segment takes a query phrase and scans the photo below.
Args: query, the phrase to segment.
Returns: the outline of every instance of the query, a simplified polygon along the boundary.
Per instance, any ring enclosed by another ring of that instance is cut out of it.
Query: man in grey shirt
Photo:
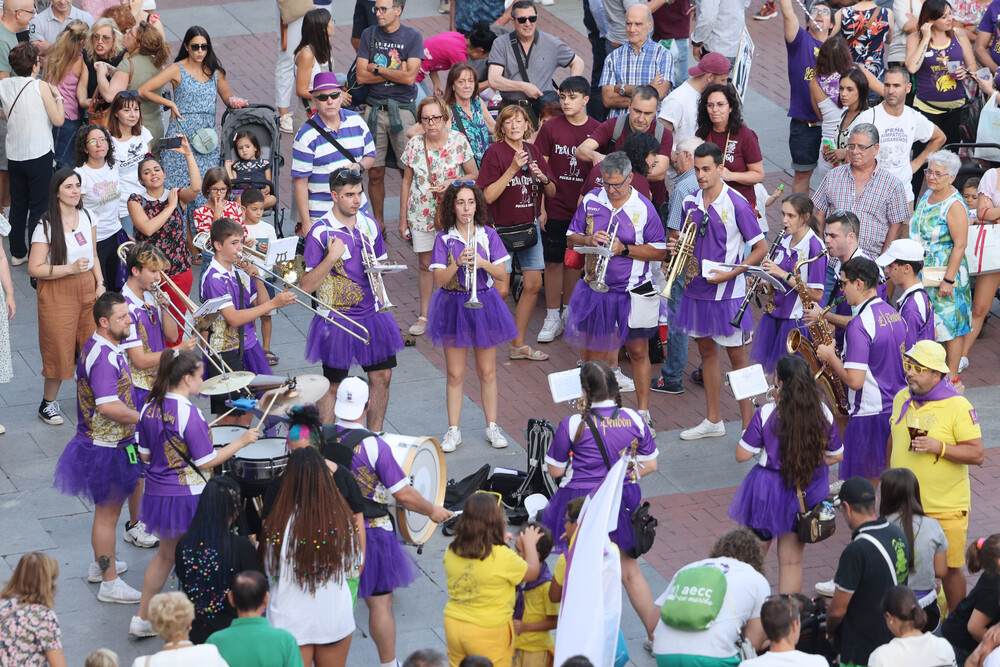
[[[40,55],[45,56],[59,34],[70,20],[83,20],[89,27],[94,21],[92,15],[72,5],[72,0],[52,0],[50,7],[39,13],[30,21],[29,30],[29,39],[38,48]]]
[[[548,101],[559,101],[553,88],[552,75],[557,67],[569,67],[571,76],[578,76],[582,74],[584,63],[563,40],[536,29],[537,12],[531,0],[519,0],[510,7],[516,30],[508,37],[499,37],[495,40],[488,59],[488,78],[490,86],[501,93],[504,106],[515,104],[526,107],[536,120],[542,104]],[[522,66],[526,77],[521,74]]]

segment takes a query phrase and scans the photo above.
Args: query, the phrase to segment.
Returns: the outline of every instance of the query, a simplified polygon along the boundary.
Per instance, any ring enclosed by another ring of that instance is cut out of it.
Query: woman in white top
[[[64,422],[55,401],[62,381],[74,380],[76,353],[96,330],[92,310],[95,301],[105,290],[102,268],[97,260],[96,218],[88,211],[83,209],[80,176],[73,170],[66,168],[57,171],[52,178],[49,190],[49,208],[32,234],[28,271],[31,277],[37,280],[38,328],[44,383],[43,399],[38,416],[48,424],[59,425]]]
[[[107,129],[97,125],[87,124],[78,131],[74,144],[74,158],[75,170],[81,177],[83,205],[94,214],[97,229],[98,259],[109,288],[119,291],[126,278],[124,266],[116,255],[117,247],[128,239],[120,221],[120,178],[116,160],[112,149],[113,137]]]
[[[920,607],[912,590],[901,584],[887,590],[882,602],[882,609],[889,629],[895,638],[871,653],[868,663],[869,667],[894,667],[900,665],[911,667],[955,667],[956,661],[954,650],[948,640],[928,632],[922,632],[926,619],[925,612]]]
[[[145,189],[139,182],[138,165],[151,150],[152,134],[144,125],[140,108],[140,101],[136,90],[121,91],[116,95],[111,104],[108,128],[112,136],[112,147],[119,174],[119,216],[121,224],[128,236],[134,237],[134,226],[128,211],[128,199],[133,194],[142,194]]]
[[[55,87],[37,78],[41,67],[38,50],[31,42],[21,42],[10,51],[9,63],[14,75],[0,81],[0,104],[7,119],[8,129],[5,143],[12,196],[10,210],[12,263],[17,266],[25,262],[28,254],[25,238],[25,228],[27,223],[29,238],[48,203],[48,179],[52,169],[53,153],[52,126],[61,126],[65,118],[62,98]]]
[[[314,112],[311,90],[313,79],[317,73],[333,71],[333,63],[331,41],[335,28],[330,12],[324,8],[315,8],[306,13],[302,21],[302,31],[301,40],[295,50],[294,62],[296,70],[295,86],[296,94],[301,99],[307,115],[311,117]],[[342,93],[344,106],[351,104],[351,96],[346,90]],[[295,123],[297,127],[302,123]]]
[[[151,599],[149,610],[149,619],[155,632],[166,642],[163,648],[153,655],[136,657],[132,667],[179,667],[191,665],[202,667],[228,667],[228,663],[223,659],[216,646],[212,644],[194,645],[188,638],[188,633],[194,618],[194,607],[185,594],[178,591],[158,594]]]

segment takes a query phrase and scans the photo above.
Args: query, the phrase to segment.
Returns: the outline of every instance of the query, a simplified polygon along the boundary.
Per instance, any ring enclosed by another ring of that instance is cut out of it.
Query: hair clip
[[[176,359],[179,357],[180,353],[180,352],[177,348],[173,349],[173,358]]]
[[[976,543],[977,549],[982,549],[983,546],[987,538],[979,538]]]

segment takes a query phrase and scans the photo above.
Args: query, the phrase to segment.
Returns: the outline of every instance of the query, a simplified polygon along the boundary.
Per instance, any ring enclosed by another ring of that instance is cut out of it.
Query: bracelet
[[[105,281],[103,280],[97,281],[97,286],[105,286]]]
[[[942,440],[941,445],[942,445],[941,452],[937,455],[934,463],[936,464],[940,459],[944,456],[946,448],[946,444]]]
[[[946,277],[945,276],[942,280],[947,283],[953,285],[957,282],[953,279],[950,279]]]

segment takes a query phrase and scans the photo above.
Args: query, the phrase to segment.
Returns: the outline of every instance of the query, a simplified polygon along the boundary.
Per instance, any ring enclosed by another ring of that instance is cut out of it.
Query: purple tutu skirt
[[[603,293],[595,292],[584,280],[580,280],[574,290],[570,300],[567,320],[563,338],[568,343],[582,349],[596,351],[609,351],[619,349],[630,339],[651,337],[656,328],[629,329],[628,321],[631,310],[631,296],[627,293],[607,292]]]
[[[880,477],[887,468],[887,444],[891,429],[890,417],[888,413],[874,415],[851,417],[845,430],[843,439],[844,445],[844,456],[839,468],[839,477],[842,481],[858,475],[869,479]]]
[[[512,315],[495,288],[479,290],[478,297],[484,307],[476,309],[464,307],[470,297],[470,292],[439,289],[434,292],[429,305],[426,335],[436,348],[490,348],[516,338],[518,331]]]
[[[256,374],[263,374],[268,375],[272,374],[271,368],[260,344],[248,348],[245,347],[242,357],[244,370],[252,372]]]
[[[355,363],[363,367],[379,364],[394,356],[404,347],[402,337],[394,317],[388,313],[375,313],[367,317],[353,318],[368,330],[370,335],[370,344],[344,332],[336,326],[317,316],[312,319],[307,337],[305,357],[311,363],[320,362],[331,368],[348,369]],[[345,320],[343,325],[353,331],[357,329]]]
[[[777,361],[788,353],[786,345],[788,334],[797,327],[808,339],[808,329],[803,326],[799,326],[796,320],[776,318],[765,312],[757,323],[750,357],[752,363],[759,363],[763,366],[765,373],[774,373]]]
[[[566,508],[570,500],[587,495],[597,487],[560,487],[552,497],[543,511],[541,522],[552,531],[555,540],[554,553],[561,553],[567,551],[568,545],[564,539]],[[610,534],[610,538],[623,552],[636,546],[631,520],[631,514],[641,503],[642,496],[640,486],[634,483],[625,483],[623,487],[622,498],[616,530]]]
[[[800,509],[796,490],[786,487],[780,472],[755,465],[748,473],[735,493],[727,514],[742,526],[749,527],[764,536],[777,537],[781,535],[794,532],[796,527],[795,516]],[[823,463],[817,470],[808,486],[804,489],[806,497],[805,504],[807,509],[827,498],[829,491],[829,468]]]
[[[144,493],[140,504],[139,520],[145,523],[149,532],[164,540],[178,538],[186,532],[197,508],[200,496],[196,495],[163,496]]]
[[[367,598],[377,593],[389,593],[398,588],[405,587],[417,579],[418,572],[412,558],[404,549],[402,543],[394,532],[380,528],[367,528],[366,533],[365,563],[360,577],[357,594],[358,598]]]
[[[123,502],[133,492],[142,474],[142,466],[138,463],[130,463],[126,449],[117,447],[108,447],[96,446],[77,434],[66,446],[56,465],[54,487],[64,494],[78,496],[98,505]]]
[[[743,299],[734,299],[714,301],[695,299],[685,295],[680,302],[671,324],[693,337],[699,338],[715,336],[727,336],[735,334],[737,330],[729,323],[735,318]],[[746,312],[742,320],[740,329],[745,332],[751,332],[754,328],[753,316],[751,312]]]

